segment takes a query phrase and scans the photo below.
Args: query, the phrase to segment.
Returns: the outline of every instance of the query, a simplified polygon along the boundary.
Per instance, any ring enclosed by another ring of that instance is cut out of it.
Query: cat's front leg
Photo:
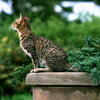
[[[40,67],[39,61],[38,58],[35,58],[33,57],[31,58],[33,67],[35,67],[29,72],[36,72],[34,70],[39,67]]]
[[[40,67],[39,60],[37,59],[33,60],[32,58],[32,65],[35,67],[33,68],[37,68]]]

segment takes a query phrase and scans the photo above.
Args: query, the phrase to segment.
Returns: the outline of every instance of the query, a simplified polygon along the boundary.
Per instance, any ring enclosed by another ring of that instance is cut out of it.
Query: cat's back
[[[38,37],[35,42],[36,49],[38,50],[43,54],[47,55],[48,54],[53,54],[54,55],[55,54],[56,55],[65,57],[66,55],[64,50],[54,42],[43,37]]]

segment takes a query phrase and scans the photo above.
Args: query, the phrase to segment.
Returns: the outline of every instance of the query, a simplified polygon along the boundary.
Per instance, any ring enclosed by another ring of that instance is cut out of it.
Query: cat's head
[[[23,30],[23,29],[28,27],[29,23],[28,24],[29,18],[28,17],[20,15],[20,18],[15,20],[12,24],[12,26],[11,24],[12,29],[16,30],[20,31],[18,30]]]

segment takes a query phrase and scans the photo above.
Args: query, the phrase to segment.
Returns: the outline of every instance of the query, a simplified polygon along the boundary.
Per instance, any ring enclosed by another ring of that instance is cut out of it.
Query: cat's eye
[[[15,22],[15,26],[16,24],[18,28],[21,24],[21,23]]]

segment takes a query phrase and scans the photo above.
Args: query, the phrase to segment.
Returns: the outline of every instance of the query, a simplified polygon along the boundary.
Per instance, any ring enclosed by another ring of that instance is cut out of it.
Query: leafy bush
[[[0,100],[31,100],[32,98],[33,97],[29,94],[25,93],[26,94],[18,94],[11,96],[4,96],[0,97]]]
[[[33,69],[33,66],[31,65],[26,65],[28,66],[24,66],[18,67],[12,74],[11,72],[10,78],[11,76],[12,85],[15,86],[19,84],[25,80],[26,79],[26,75],[31,72],[29,71]]]
[[[69,60],[71,64],[72,62],[73,67],[79,68],[78,69],[78,71],[87,72],[88,72],[90,76],[93,80],[93,84],[95,85],[99,85],[100,83],[100,39],[85,38],[85,40],[87,45],[88,46],[83,48],[79,51],[75,52],[69,52]]]

